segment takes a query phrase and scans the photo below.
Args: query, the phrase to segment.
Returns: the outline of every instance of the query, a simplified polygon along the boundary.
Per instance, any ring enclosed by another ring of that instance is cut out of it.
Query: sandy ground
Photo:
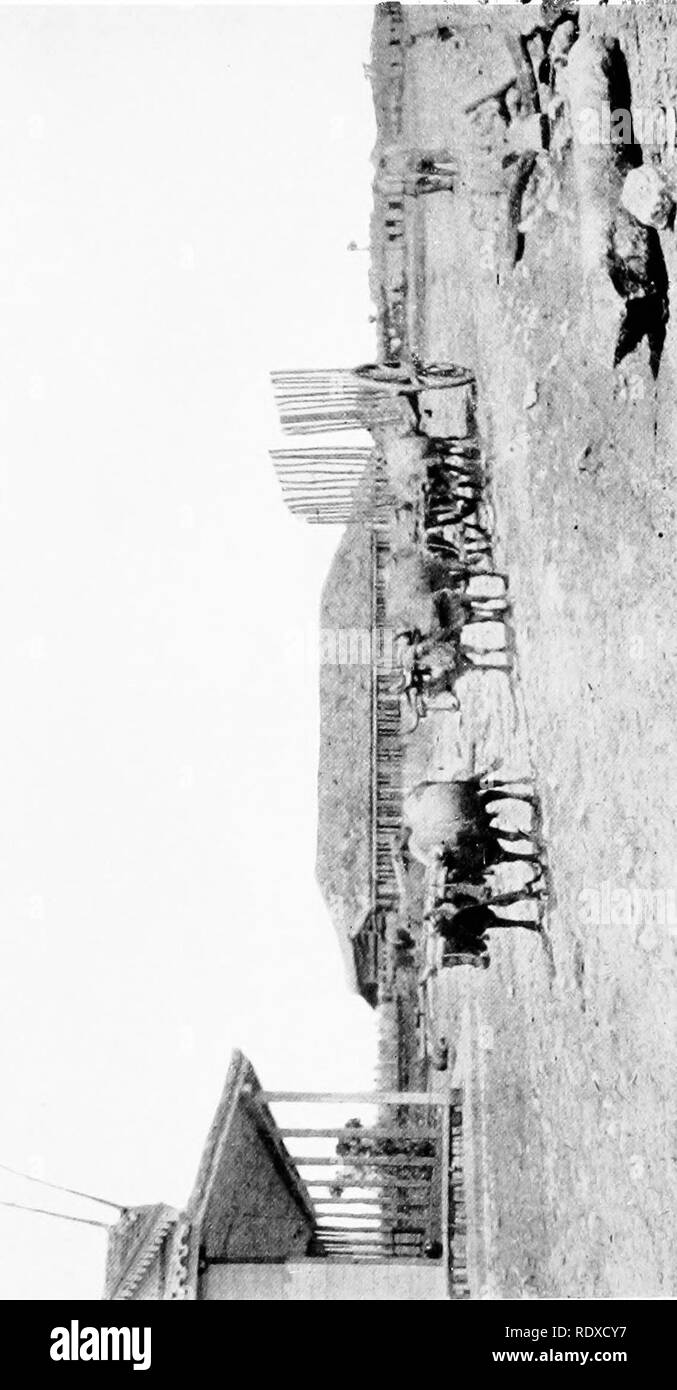
[[[677,626],[674,463],[676,337],[671,327],[656,388],[642,348],[616,371],[611,366],[613,342],[600,342],[581,283],[576,196],[567,150],[547,167],[521,263],[512,270],[502,256],[500,201],[442,194],[418,200],[409,219],[410,333],[428,357],[462,361],[478,372],[483,433],[491,455],[499,562],[510,575],[520,675],[554,890],[548,924],[555,970],[538,940],[516,933],[501,935],[490,972],[457,971],[446,1004],[451,1032],[470,1006],[475,1064],[482,1067],[482,1122],[486,1145],[482,1201],[489,1250],[483,1292],[494,1297],[652,1297],[676,1294],[672,1230],[677,1202],[677,1129],[674,1097],[676,945],[675,729]],[[451,144],[459,139],[457,74],[452,46],[433,37],[415,42],[405,75],[405,139],[413,144]],[[665,26],[666,6],[643,6],[643,19],[602,11],[605,25],[618,22],[636,97],[645,98],[658,71],[665,95],[675,68],[676,31]],[[409,11],[417,33],[433,26],[440,6]],[[654,892],[653,906],[628,907],[632,889]],[[674,287],[674,235],[664,234],[665,256]]]

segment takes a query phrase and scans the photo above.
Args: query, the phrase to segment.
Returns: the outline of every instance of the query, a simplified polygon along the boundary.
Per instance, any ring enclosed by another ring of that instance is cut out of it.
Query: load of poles
[[[271,459],[280,482],[284,500],[292,513],[313,524],[344,524],[373,522],[387,502],[384,469],[371,448],[356,446],[337,447],[326,445],[271,451]]]
[[[373,380],[361,375],[352,368],[296,369],[272,372],[273,390],[278,407],[283,432],[297,435],[354,430],[368,427],[376,406],[380,411],[394,400],[393,393],[387,383]]]

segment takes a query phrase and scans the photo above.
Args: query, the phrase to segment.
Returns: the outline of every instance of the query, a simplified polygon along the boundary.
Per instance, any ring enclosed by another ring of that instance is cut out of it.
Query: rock
[[[645,1174],[645,1164],[643,1156],[639,1154],[633,1154],[630,1157],[628,1166],[632,1180],[637,1183],[643,1181]]]
[[[659,369],[669,315],[669,280],[659,235],[655,227],[641,222],[620,203],[608,234],[607,266],[613,289],[627,304],[620,326],[614,357],[615,367],[646,338],[648,344],[652,374],[656,377]]]
[[[625,178],[621,195],[622,206],[642,224],[660,230],[664,230],[673,224],[675,213],[675,200],[667,185],[665,178],[658,170],[650,166],[641,166],[630,171]]]
[[[538,383],[534,381],[529,383],[525,390],[523,400],[523,409],[530,409],[537,405],[539,397]]]

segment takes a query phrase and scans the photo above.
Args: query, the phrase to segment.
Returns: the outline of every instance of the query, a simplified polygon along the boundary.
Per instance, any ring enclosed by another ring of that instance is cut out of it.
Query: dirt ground
[[[558,150],[542,160],[527,220],[524,257],[514,268],[504,256],[505,199],[475,189],[472,173],[461,191],[418,198],[407,214],[409,342],[429,360],[460,360],[477,372],[482,429],[490,460],[499,560],[511,579],[520,680],[544,822],[552,892],[547,922],[552,958],[531,935],[504,932],[494,948],[490,972],[458,970],[449,1001],[451,1034],[472,997],[483,1070],[484,1206],[492,1254],[483,1292],[494,1297],[658,1297],[677,1293],[672,1232],[677,1201],[676,1053],[677,926],[674,919],[675,853],[677,587],[674,580],[677,332],[671,323],[657,383],[653,383],[644,346],[614,370],[612,325],[595,319],[580,267],[580,209],[566,132]],[[465,97],[505,65],[502,18],[484,8],[474,36],[461,15],[462,48],[434,31],[460,12],[440,6],[405,10],[410,42],[405,61],[402,139],[411,148],[469,144],[460,112]],[[584,21],[620,35],[635,102],[675,99],[677,24],[669,25],[667,5],[598,10]],[[671,286],[676,282],[675,233],[661,235]],[[653,903],[627,908],[632,889],[654,893]]]

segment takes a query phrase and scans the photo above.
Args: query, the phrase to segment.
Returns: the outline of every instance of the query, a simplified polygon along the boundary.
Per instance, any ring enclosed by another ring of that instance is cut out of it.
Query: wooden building
[[[443,1300],[467,1297],[462,1108],[460,1091],[315,1094],[263,1091],[249,1060],[235,1052],[201,1160],[193,1191],[184,1212],[160,1205],[126,1211],[111,1232],[104,1298],[119,1301],[319,1300],[324,1299]]]

